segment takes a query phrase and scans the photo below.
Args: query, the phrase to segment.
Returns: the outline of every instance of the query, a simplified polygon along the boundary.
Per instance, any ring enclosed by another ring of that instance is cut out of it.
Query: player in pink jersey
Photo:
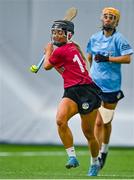
[[[97,110],[100,106],[101,102],[99,95],[100,94],[100,90],[93,82],[91,78],[88,73],[86,66],[86,60],[79,46],[75,43],[71,41],[71,38],[74,33],[74,25],[72,22],[63,20],[53,22],[55,23],[52,26],[52,43],[48,43],[45,49],[44,69],[49,70],[53,68],[53,67],[60,73],[63,78],[64,82],[64,94],[62,99],[59,104],[56,117],[58,132],[61,140],[65,148],[69,158],[65,168],[70,168],[79,166],[79,163],[76,157],[73,141],[73,136],[71,130],[68,125],[70,118],[79,113],[81,118],[81,124],[82,130],[87,140],[88,144],[91,154],[91,166],[88,172],[88,176],[97,176],[100,167],[98,159],[99,150],[99,146],[94,135],[94,129],[95,119],[97,114]]]

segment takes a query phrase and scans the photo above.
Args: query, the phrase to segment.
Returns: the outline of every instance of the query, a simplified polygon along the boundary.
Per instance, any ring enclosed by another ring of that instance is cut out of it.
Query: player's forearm
[[[49,70],[53,68],[52,64],[49,62],[49,57],[50,59],[51,53],[50,52],[46,52],[45,56],[44,65],[43,66],[45,70]]]
[[[53,51],[53,44],[52,43],[48,43],[44,50],[45,56],[45,58],[43,66],[45,70],[49,70],[53,68],[53,66],[50,62],[49,60]]]
[[[109,62],[112,62],[124,64],[129,64],[131,61],[131,56],[129,55],[123,55],[125,56],[112,57],[113,56],[109,57]]]

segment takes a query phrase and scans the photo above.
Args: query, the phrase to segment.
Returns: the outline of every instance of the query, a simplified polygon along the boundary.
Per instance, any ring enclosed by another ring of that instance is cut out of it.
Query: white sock
[[[97,156],[101,158],[101,150],[99,150],[99,155]]]
[[[109,144],[105,144],[103,142],[101,148],[100,152],[103,153],[108,153]]]
[[[74,156],[72,157],[76,157],[75,150],[75,148],[73,147],[69,147],[71,148],[66,149],[66,151],[69,157]]]
[[[95,165],[95,164],[99,165],[98,157],[93,158],[92,156],[91,158],[91,165]]]

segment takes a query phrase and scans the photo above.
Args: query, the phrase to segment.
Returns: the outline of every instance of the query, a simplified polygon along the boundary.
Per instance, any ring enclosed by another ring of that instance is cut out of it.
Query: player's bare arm
[[[48,43],[46,47],[45,48],[45,54],[44,67],[45,70],[49,70],[53,68],[53,66],[49,61],[49,59],[53,51],[53,44],[52,43]]]
[[[109,57],[109,62],[112,62],[124,64],[129,64],[131,61],[131,55],[125,55],[123,56],[113,57]]]

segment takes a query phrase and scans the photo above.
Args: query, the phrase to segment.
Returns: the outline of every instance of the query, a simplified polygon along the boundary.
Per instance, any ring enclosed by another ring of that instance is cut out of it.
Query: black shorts
[[[116,103],[121,99],[125,96],[124,95],[122,91],[120,90],[116,92],[107,93],[103,92],[101,94],[101,98],[104,103],[112,103],[110,104],[115,103]]]
[[[67,97],[71,99],[75,102],[77,103],[78,107],[78,112],[81,114],[86,114],[94,110],[95,109],[99,108],[101,104],[101,100],[100,95],[101,91],[99,87],[97,85],[93,84],[85,84],[83,85],[78,85],[71,87],[65,89],[64,92],[63,98],[66,97]]]

